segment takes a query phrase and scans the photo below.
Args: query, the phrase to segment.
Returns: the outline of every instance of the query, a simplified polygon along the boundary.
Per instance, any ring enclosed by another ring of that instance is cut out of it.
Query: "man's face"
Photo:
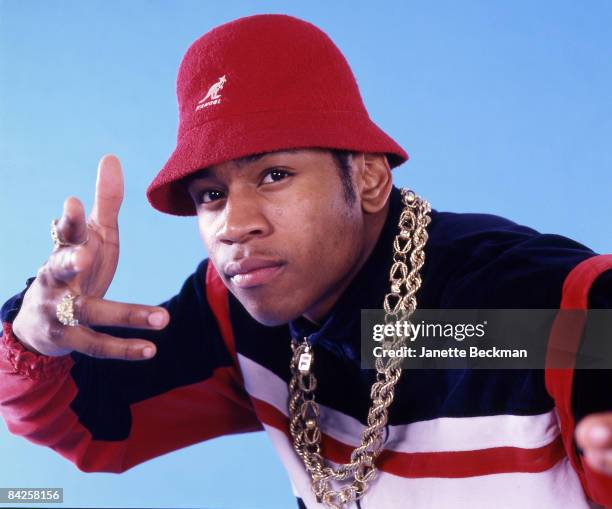
[[[364,248],[363,219],[359,198],[351,205],[346,200],[341,179],[334,157],[326,150],[311,149],[270,153],[250,161],[231,161],[213,166],[201,172],[189,182],[188,189],[196,206],[200,233],[213,264],[229,289],[256,320],[270,326],[283,324],[304,314],[315,321],[323,317],[351,279]]]

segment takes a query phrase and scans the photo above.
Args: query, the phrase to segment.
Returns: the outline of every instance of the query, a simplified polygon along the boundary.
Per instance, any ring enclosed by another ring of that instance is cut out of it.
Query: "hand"
[[[604,474],[612,475],[612,412],[592,414],[581,420],[576,429],[576,440],[577,444],[583,451],[584,455],[584,459],[592,469]]]
[[[123,176],[119,160],[115,156],[106,155],[99,162],[94,205],[87,221],[85,217],[84,207],[78,198],[70,197],[66,199],[62,216],[58,223],[58,234],[62,241],[77,244],[89,239],[84,245],[64,246],[54,249],[26,293],[20,310],[13,323],[13,330],[18,339],[29,349],[48,356],[61,356],[74,350],[93,357],[129,360],[140,360],[154,356],[156,349],[152,342],[140,339],[122,339],[93,331],[88,325],[118,326],[153,329],[163,329],[169,321],[169,314],[165,308],[109,301],[103,298],[116,272],[119,254],[118,214],[123,198]],[[68,292],[78,296],[74,301],[75,317],[79,322],[78,326],[66,326],[61,324],[56,316],[56,306]]]

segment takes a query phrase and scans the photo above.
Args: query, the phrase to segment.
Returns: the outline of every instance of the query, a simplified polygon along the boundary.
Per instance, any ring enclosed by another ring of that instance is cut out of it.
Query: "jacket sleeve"
[[[612,508],[612,477],[594,471],[582,458],[582,454],[575,443],[575,429],[580,420],[589,414],[603,412],[612,412],[612,369],[571,369],[546,369],[546,386],[554,400],[560,422],[562,436],[566,451],[571,462],[580,477],[584,489],[591,500],[608,508]],[[598,255],[588,258],[575,266],[564,280],[560,309],[585,310],[584,319],[577,331],[578,335],[573,343],[566,338],[562,340],[565,347],[574,344],[576,355],[591,340],[601,341],[603,338],[591,338],[588,332],[589,324],[587,309],[612,309],[612,255]],[[612,330],[609,338],[612,342]],[[573,325],[564,330],[571,330]]]
[[[208,302],[205,284],[208,261],[204,260],[186,281],[177,295],[160,305],[170,311],[170,323],[164,330],[156,331],[111,327],[93,327],[97,330],[121,337],[139,337],[150,340],[157,345],[157,355],[149,360],[134,362],[92,358],[76,352],[60,357],[50,357],[27,351],[13,335],[11,324],[17,314],[26,290],[9,300],[2,308],[3,333],[0,339],[0,412],[10,432],[24,437],[32,442],[52,448],[84,471],[122,472],[149,459],[198,442],[223,435],[261,430],[261,425],[255,415],[230,352],[221,334],[218,320]]]
[[[431,223],[433,227],[448,229],[437,236],[448,239],[439,251],[445,257],[435,261],[441,269],[434,274],[429,273],[424,277],[439,278],[446,290],[442,297],[443,306],[452,308],[533,309],[576,309],[585,311],[591,308],[612,309],[612,255],[598,255],[584,245],[560,235],[542,234],[492,215],[461,214],[449,214],[444,224]],[[564,449],[588,497],[597,503],[612,509],[612,477],[595,472],[582,459],[574,439],[576,425],[586,415],[597,412],[612,411],[612,370],[606,369],[545,369],[543,374],[546,389],[557,412]],[[578,348],[584,338],[582,328],[571,339]],[[577,315],[558,313],[557,318]],[[564,348],[558,351],[570,352]]]

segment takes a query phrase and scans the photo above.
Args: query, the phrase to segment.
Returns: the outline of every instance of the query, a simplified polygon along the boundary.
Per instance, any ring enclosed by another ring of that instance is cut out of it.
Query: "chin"
[[[300,316],[302,314],[293,310],[275,308],[271,306],[262,306],[255,304],[242,302],[243,305],[251,317],[263,325],[270,327],[274,327],[284,325]]]

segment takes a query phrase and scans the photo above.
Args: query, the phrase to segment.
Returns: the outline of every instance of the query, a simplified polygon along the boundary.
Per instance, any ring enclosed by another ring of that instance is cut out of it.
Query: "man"
[[[177,295],[157,308],[104,300],[117,265],[119,246],[117,219],[123,195],[122,172],[117,158],[108,155],[100,161],[94,206],[88,220],[78,199],[66,199],[63,216],[51,229],[56,248],[25,291],[9,300],[2,309],[4,328],[0,359],[0,407],[10,431],[56,450],[85,471],[122,471],[161,454],[220,435],[266,429],[288,472],[300,507],[422,508],[505,507],[588,508],[592,501],[612,507],[612,430],[607,372],[540,370],[416,370],[403,374],[359,369],[360,309],[402,306],[406,309],[612,307],[612,261],[567,238],[539,233],[494,215],[440,213],[414,194],[392,187],[391,169],[408,159],[406,153],[369,119],[348,64],[327,36],[310,24],[286,15],[263,15],[239,19],[208,32],[190,47],[181,64],[177,85],[180,119],[177,148],[148,189],[148,199],[157,210],[178,215],[197,215],[201,236],[210,258],[202,262]]]

